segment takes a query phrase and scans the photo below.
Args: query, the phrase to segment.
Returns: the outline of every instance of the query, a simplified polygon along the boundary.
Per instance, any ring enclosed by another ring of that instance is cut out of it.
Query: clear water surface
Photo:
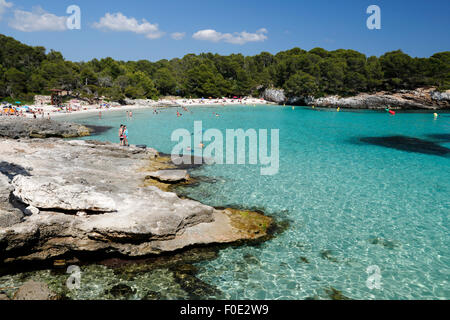
[[[215,183],[204,183],[197,187],[182,190],[191,197],[213,206],[233,205],[250,208],[263,208],[267,214],[290,222],[289,228],[283,233],[259,246],[246,246],[221,250],[218,259],[197,264],[200,279],[218,288],[229,299],[286,299],[329,298],[332,287],[351,299],[450,299],[450,257],[449,242],[450,184],[450,155],[443,156],[404,151],[360,142],[360,137],[407,136],[434,141],[444,147],[450,148],[450,114],[443,114],[435,120],[432,114],[414,113],[398,113],[394,117],[382,112],[340,112],[297,107],[261,106],[229,106],[225,107],[191,107],[190,112],[180,111],[183,115],[177,118],[175,109],[165,109],[156,114],[151,110],[134,111],[132,120],[128,120],[124,111],[103,114],[102,119],[95,115],[70,117],[80,123],[113,126],[113,129],[95,137],[95,139],[117,142],[117,130],[121,122],[128,125],[130,143],[147,145],[169,154],[175,144],[170,138],[173,130],[183,127],[193,132],[193,120],[203,120],[203,128],[232,129],[280,129],[280,169],[278,175],[261,177],[258,165],[215,165],[205,166],[192,174],[217,178]],[[367,272],[368,266],[377,266],[380,271],[380,290],[373,287],[374,271]]]

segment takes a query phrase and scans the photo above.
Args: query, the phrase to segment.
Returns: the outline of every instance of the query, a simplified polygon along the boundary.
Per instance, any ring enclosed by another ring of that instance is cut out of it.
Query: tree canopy
[[[145,60],[123,62],[110,58],[96,59],[86,62],[73,62],[65,60],[62,54],[52,50],[47,53],[45,47],[32,47],[21,43],[12,38],[0,34],[0,97],[11,97],[31,100],[35,94],[48,94],[50,89],[55,88],[69,90],[80,96],[89,97],[105,97],[111,100],[120,100],[126,98],[142,98],[155,99],[163,95],[174,95],[186,97],[210,97],[259,95],[262,90],[269,87],[284,88],[288,96],[313,96],[318,97],[331,94],[346,96],[364,92],[371,92],[383,90],[413,89],[422,86],[435,86],[442,90],[450,88],[450,51],[437,53],[428,58],[413,58],[399,50],[386,53],[379,57],[367,57],[358,51],[341,49],[333,51],[317,48],[308,51],[298,48],[280,52],[275,55],[265,52],[252,56],[233,54],[226,56],[211,53],[189,54],[181,58],[152,62]]]

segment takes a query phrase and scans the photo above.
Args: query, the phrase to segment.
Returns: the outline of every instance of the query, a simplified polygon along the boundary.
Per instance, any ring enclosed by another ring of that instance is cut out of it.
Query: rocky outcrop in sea
[[[443,92],[439,92],[432,88],[421,88],[414,90],[400,90],[396,92],[379,92],[371,94],[366,93],[362,93],[356,96],[348,97],[341,97],[336,95],[319,98],[309,97],[295,97],[287,98],[284,93],[284,89],[268,89],[264,92],[263,97],[268,100],[280,104],[284,103],[294,105],[301,105],[331,108],[368,109],[383,109],[387,108],[407,110],[427,110],[450,109],[450,91]]]
[[[0,152],[2,156],[0,163],[0,265],[19,262],[52,261],[78,255],[106,255],[130,257],[139,257],[173,251],[197,245],[225,243],[263,238],[272,223],[271,219],[261,214],[228,209],[220,210],[193,200],[181,198],[172,192],[163,191],[157,186],[189,180],[189,176],[186,171],[177,169],[168,158],[161,157],[157,151],[151,148],[125,147],[110,143],[83,140],[41,139],[0,139]]]
[[[88,136],[91,134],[92,130],[83,125],[67,122],[54,121],[46,119],[36,119],[0,116],[0,138],[10,138],[14,139],[25,138],[48,138],[52,137],[65,138],[73,138],[77,137]]]

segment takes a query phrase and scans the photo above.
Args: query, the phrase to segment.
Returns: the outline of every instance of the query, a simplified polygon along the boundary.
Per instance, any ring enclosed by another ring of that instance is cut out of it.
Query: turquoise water
[[[115,128],[94,138],[117,142],[117,128],[120,123],[128,125],[131,144],[146,144],[168,154],[176,143],[170,140],[173,129],[184,128],[193,131],[193,120],[203,120],[203,128],[234,129],[280,129],[280,172],[273,176],[261,176],[258,165],[209,165],[195,171],[193,175],[216,177],[216,183],[204,183],[197,187],[181,190],[191,197],[214,206],[237,206],[251,208],[263,208],[266,213],[290,222],[289,229],[259,246],[246,246],[221,250],[218,259],[200,263],[198,277],[205,282],[215,286],[229,299],[287,299],[328,298],[331,288],[339,290],[344,296],[355,299],[450,299],[449,215],[450,211],[450,155],[443,156],[404,151],[360,142],[360,137],[405,136],[436,141],[428,135],[450,134],[450,114],[443,114],[435,120],[432,114],[399,114],[392,116],[385,113],[320,111],[307,108],[285,108],[274,106],[232,106],[228,107],[194,107],[177,119],[175,109],[162,110],[157,116],[150,110],[135,111],[132,120],[127,120],[125,112],[111,112],[98,119],[98,115],[75,119],[79,122],[97,125],[109,125]],[[373,273],[366,273],[368,266],[378,266],[380,273],[379,289],[368,285],[367,280]],[[448,137],[446,141],[438,141],[441,146],[450,148]]]

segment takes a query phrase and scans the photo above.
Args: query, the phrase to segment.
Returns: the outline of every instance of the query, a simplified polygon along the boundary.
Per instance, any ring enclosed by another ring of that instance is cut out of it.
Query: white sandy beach
[[[75,102],[71,102],[65,103],[63,109],[49,104],[35,105],[28,105],[29,109],[29,112],[22,112],[19,116],[32,118],[36,112],[36,118],[51,118],[64,117],[70,115],[78,115],[94,113],[102,113],[121,110],[124,111],[131,111],[141,109],[175,107],[206,106],[252,105],[272,104],[274,103],[258,98],[246,97],[247,98],[237,99],[224,98],[218,99],[161,99],[156,101],[152,100],[132,100],[132,104],[122,105],[105,103],[97,104],[83,104]],[[5,116],[4,112],[0,115]]]

